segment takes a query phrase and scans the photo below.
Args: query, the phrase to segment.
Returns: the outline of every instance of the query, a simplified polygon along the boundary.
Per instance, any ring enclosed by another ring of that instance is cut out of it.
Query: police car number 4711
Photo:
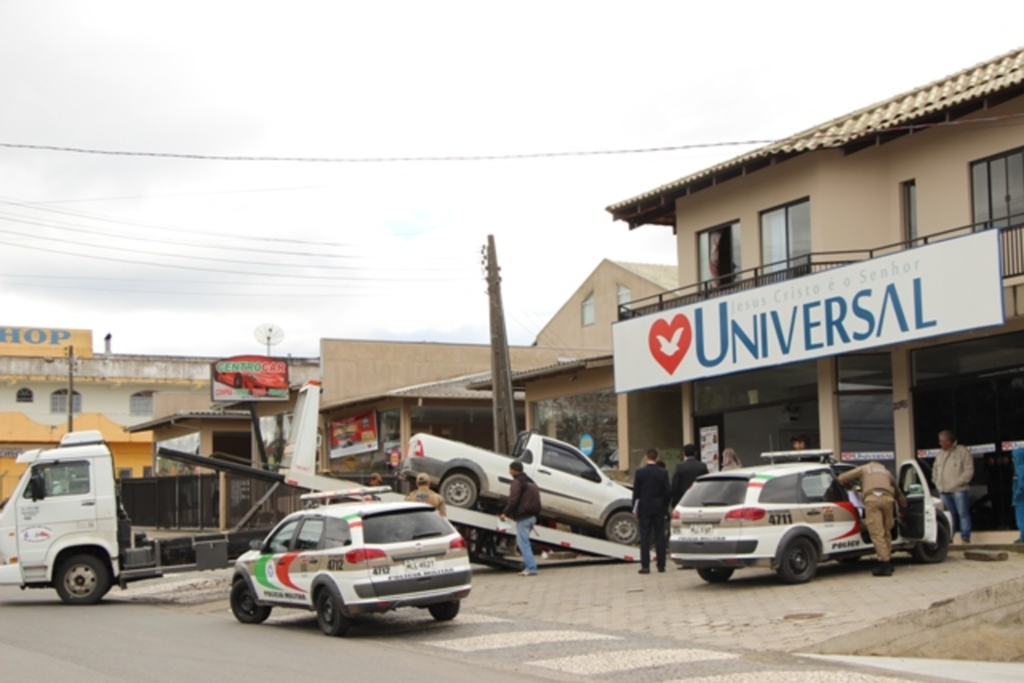
[[[693,484],[673,512],[670,557],[679,567],[694,568],[705,581],[715,583],[727,581],[737,569],[748,567],[772,568],[785,583],[800,583],[812,580],[820,563],[831,560],[850,561],[875,552],[862,519],[862,509],[837,480],[838,474],[852,466],[824,461],[771,464],[704,475]],[[944,561],[951,539],[951,521],[916,462],[901,463],[895,479],[910,503],[907,512],[894,531],[893,550],[909,552],[917,562],[932,563]]]

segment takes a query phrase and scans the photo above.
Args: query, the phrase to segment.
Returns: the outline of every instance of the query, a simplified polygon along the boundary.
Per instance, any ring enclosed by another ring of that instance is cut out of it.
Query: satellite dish
[[[267,356],[270,356],[270,347],[279,344],[284,338],[284,333],[283,329],[276,325],[271,323],[265,323],[260,325],[255,329],[254,334],[257,341],[267,346]]]

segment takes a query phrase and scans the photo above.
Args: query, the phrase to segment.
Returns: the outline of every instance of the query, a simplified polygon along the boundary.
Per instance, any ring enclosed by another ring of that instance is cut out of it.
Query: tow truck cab
[[[62,600],[70,604],[98,603],[116,581],[122,588],[129,582],[162,576],[166,572],[227,566],[228,539],[222,535],[176,539],[166,542],[138,539],[134,546],[130,521],[119,502],[112,455],[99,430],[66,433],[56,448],[27,451],[19,456],[18,462],[29,465],[0,513],[0,585],[15,585],[24,588],[55,588]],[[248,545],[249,538],[235,538],[236,545]]]

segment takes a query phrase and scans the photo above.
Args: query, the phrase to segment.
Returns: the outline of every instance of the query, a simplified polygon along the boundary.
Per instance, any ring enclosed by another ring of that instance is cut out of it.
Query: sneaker
[[[965,544],[971,544],[971,540],[970,537],[962,537],[962,543]]]
[[[640,574],[649,574],[651,570],[647,569],[641,569],[637,572]]]
[[[531,572],[524,569],[520,573],[519,571],[518,576],[522,576],[526,577],[531,576],[536,576],[538,572]]]

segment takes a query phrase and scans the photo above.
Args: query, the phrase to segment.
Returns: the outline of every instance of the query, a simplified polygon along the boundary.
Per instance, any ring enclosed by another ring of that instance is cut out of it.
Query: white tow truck
[[[115,583],[123,588],[133,581],[162,577],[166,573],[222,568],[253,547],[262,547],[267,530],[240,531],[248,516],[231,532],[161,540],[133,534],[131,524],[119,501],[112,453],[98,430],[66,433],[56,448],[27,451],[17,461],[29,465],[0,513],[0,584],[32,588],[55,588],[61,599],[68,604],[91,604],[100,601]],[[202,467],[230,471],[274,482],[271,492],[280,485],[315,491],[327,491],[360,485],[316,473],[320,383],[311,380],[300,390],[281,471],[275,473],[160,447],[157,454]],[[505,556],[514,551],[515,526],[489,513],[449,507],[448,518],[465,535],[472,561],[499,566],[513,566],[518,562]],[[636,547],[538,525],[535,530],[536,541],[551,547],[636,562]],[[251,515],[270,497],[270,491],[252,507]],[[402,500],[398,493],[380,495],[381,500]]]

